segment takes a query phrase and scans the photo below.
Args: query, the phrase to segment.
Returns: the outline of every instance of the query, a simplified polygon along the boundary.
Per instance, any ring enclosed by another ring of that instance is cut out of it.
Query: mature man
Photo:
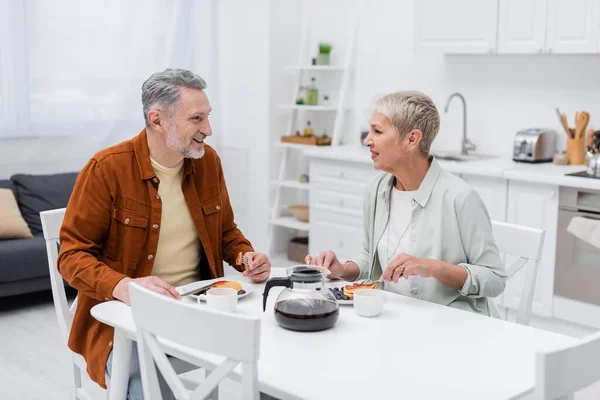
[[[269,277],[271,264],[267,255],[255,252],[251,244],[236,226],[219,158],[214,149],[204,143],[205,138],[212,135],[209,119],[211,107],[205,91],[206,81],[189,71],[178,69],[169,69],[152,75],[142,86],[142,102],[146,127],[136,137],[97,153],[80,172],[67,208],[60,236],[59,271],[68,283],[79,291],[79,299],[68,344],[71,349],[86,358],[89,377],[105,388],[105,373],[111,374],[113,329],[90,316],[90,309],[100,302],[117,299],[129,304],[128,283],[132,281],[169,297],[181,299],[175,287],[199,280],[223,276],[223,259],[255,282],[262,282]],[[143,398],[135,345],[132,355],[128,399]],[[249,259],[249,267],[244,269],[240,261],[243,254]]]

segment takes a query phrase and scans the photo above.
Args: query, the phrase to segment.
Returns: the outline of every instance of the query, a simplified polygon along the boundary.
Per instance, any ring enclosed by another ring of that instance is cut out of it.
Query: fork
[[[380,279],[375,280],[367,279],[366,279],[361,282],[359,282],[359,284],[364,285],[371,284],[375,283],[379,285],[380,284],[384,284],[384,282]]]

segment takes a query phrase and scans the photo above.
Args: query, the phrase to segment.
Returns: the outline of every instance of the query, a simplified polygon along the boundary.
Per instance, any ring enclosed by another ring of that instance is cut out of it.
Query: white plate
[[[352,284],[351,282],[342,281],[334,282],[336,281],[331,281],[330,283],[326,285],[328,288],[339,287],[343,287],[347,285]],[[352,299],[346,300],[340,300],[336,299],[337,303],[341,305],[353,305],[353,301]]]
[[[206,280],[193,282],[187,285],[181,286],[176,288],[179,293],[183,293],[188,291],[220,281],[227,280],[235,281],[241,284],[242,289],[246,292],[242,294],[238,294],[238,299],[244,298],[248,295],[253,292],[253,286],[249,283],[239,280],[235,279],[231,279],[224,277],[210,280]],[[187,296],[196,300],[197,300],[199,295],[194,294]]]

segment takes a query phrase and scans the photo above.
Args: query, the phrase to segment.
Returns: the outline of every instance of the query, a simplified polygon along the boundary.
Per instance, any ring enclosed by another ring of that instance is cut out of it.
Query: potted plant
[[[319,44],[319,53],[317,56],[317,65],[329,65],[330,63],[330,54],[332,47],[332,45],[327,43],[322,42],[320,43]]]

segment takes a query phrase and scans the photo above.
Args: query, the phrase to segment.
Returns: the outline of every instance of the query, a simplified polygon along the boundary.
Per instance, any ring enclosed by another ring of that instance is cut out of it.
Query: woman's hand
[[[343,277],[345,270],[344,265],[340,262],[335,254],[331,249],[325,252],[321,252],[318,256],[314,257],[307,255],[305,258],[305,263],[318,266],[321,266],[328,269],[332,273],[326,277],[330,279]]]
[[[411,256],[404,253],[401,253],[393,259],[382,274],[381,280],[388,282],[392,281],[397,284],[399,277],[403,277],[407,280],[409,276],[416,275],[426,278],[427,277],[435,277],[440,262],[437,260],[422,258]]]

